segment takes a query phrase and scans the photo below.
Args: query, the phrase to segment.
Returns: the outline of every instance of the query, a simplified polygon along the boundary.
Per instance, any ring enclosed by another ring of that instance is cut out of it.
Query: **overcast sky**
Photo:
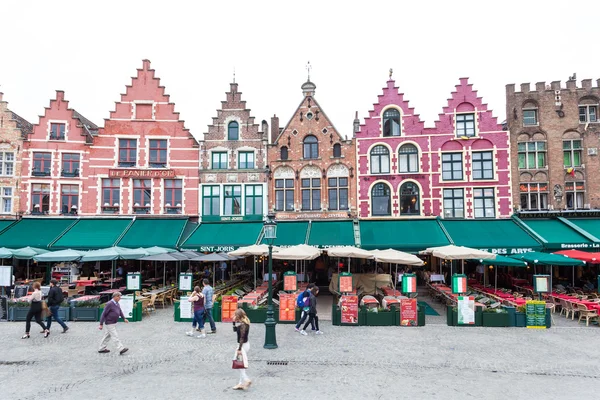
[[[317,86],[315,97],[341,134],[351,136],[354,113],[358,111],[361,124],[385,85],[390,67],[397,85],[428,126],[432,125],[460,77],[468,77],[500,122],[505,118],[505,84],[512,83],[565,80],[576,71],[578,80],[600,78],[597,26],[597,1],[560,2],[552,1],[318,1],[306,2],[276,1],[189,1],[132,1],[41,1],[3,0],[2,5],[3,50],[0,65],[0,89],[12,110],[35,124],[57,89],[65,90],[70,106],[101,126],[144,58],[148,58],[187,126],[197,138],[201,138],[229,88],[234,68],[239,88],[258,123],[276,113],[284,126],[302,99],[301,86],[307,79],[306,64],[309,59],[312,66],[311,79]]]

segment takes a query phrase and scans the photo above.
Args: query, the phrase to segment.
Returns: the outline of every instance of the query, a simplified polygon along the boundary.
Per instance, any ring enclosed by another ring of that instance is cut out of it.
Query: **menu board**
[[[9,320],[8,319],[8,301],[6,296],[2,296],[1,298],[0,296],[0,322]]]
[[[12,286],[12,266],[0,266],[0,287],[8,287]]]
[[[530,300],[526,302],[526,324],[527,328],[540,329],[546,329],[546,305],[545,301]]]
[[[193,274],[189,273],[180,273],[179,278],[179,290],[182,291],[192,291],[193,281]]]
[[[221,308],[222,306],[221,322],[232,322],[234,313],[238,307],[238,296],[222,296],[222,301]]]
[[[358,325],[358,304],[359,304],[357,295],[346,295],[341,297],[341,323],[346,324],[351,324]]]
[[[458,316],[458,321],[457,321],[459,325],[468,325],[475,324],[475,298],[471,296],[458,296],[457,300]]]
[[[128,273],[127,276],[126,284],[127,290],[132,290],[136,291],[141,290],[141,274],[139,273]]]
[[[467,280],[466,275],[462,274],[455,274],[452,278],[452,293],[455,294],[461,294],[467,292]]]
[[[412,299],[401,299],[400,316],[400,326],[418,326],[417,303],[417,299]]]
[[[416,274],[405,274],[403,275],[402,284],[402,292],[407,294],[411,293],[415,293],[417,290]]]
[[[179,309],[180,315],[180,319],[189,319],[193,318],[192,313],[192,303],[189,302],[189,297],[181,297],[180,300],[180,305]]]
[[[296,306],[296,294],[286,294],[279,292],[279,321],[296,321],[296,312],[295,314]]]
[[[14,287],[14,298],[17,299],[24,297],[28,295],[28,291],[29,287],[28,285],[19,285]]]
[[[539,293],[545,293],[549,292],[549,275],[535,275],[533,276],[534,286],[534,292]]]
[[[134,296],[132,295],[125,295],[123,296],[122,296],[119,302],[120,307],[124,315],[127,319],[133,318]]]
[[[286,272],[284,275],[284,291],[295,292],[297,289],[297,277],[295,273],[291,272]]]
[[[340,293],[350,293],[353,291],[352,278],[352,274],[350,273],[345,272],[340,274],[339,275],[339,282],[338,284]]]

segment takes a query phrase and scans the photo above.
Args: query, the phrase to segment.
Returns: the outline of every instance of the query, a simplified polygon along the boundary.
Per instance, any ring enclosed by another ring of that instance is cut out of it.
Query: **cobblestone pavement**
[[[203,339],[187,337],[184,333],[190,324],[173,322],[172,309],[158,310],[142,322],[118,325],[121,340],[131,351],[120,357],[116,352],[98,354],[97,349],[101,336],[96,323],[72,322],[68,334],[59,334],[60,327],[56,326],[48,339],[43,338],[37,326],[33,326],[31,340],[21,340],[25,323],[0,323],[0,381],[2,398],[12,399],[141,399],[208,398],[278,399],[292,397],[315,399],[363,398],[368,399],[456,399],[460,398],[499,399],[573,399],[594,394],[600,378],[600,329],[596,326],[585,327],[555,314],[557,326],[548,330],[530,330],[522,328],[470,328],[446,326],[442,308],[425,298],[442,316],[427,316],[427,326],[418,328],[382,327],[334,327],[327,321],[321,325],[325,335],[304,337],[294,332],[293,325],[277,325],[279,349],[264,350],[264,324],[253,324],[250,333],[250,375],[254,384],[246,393],[230,390],[238,378],[238,372],[230,369],[236,339],[230,324],[217,324],[218,332]],[[288,366],[268,365],[267,361],[288,361]]]

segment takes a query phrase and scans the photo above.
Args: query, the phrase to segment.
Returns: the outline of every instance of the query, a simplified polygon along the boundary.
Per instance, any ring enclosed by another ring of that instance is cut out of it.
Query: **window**
[[[585,186],[585,182],[565,182],[566,205],[567,209],[575,210],[584,208]]]
[[[280,149],[280,159],[283,160],[288,160],[288,148],[286,146],[282,146]]]
[[[463,172],[462,153],[446,153],[442,155],[442,180],[463,180]]]
[[[418,151],[417,147],[411,144],[405,144],[400,147],[399,152],[399,173],[408,172],[418,172],[419,168],[418,163]]]
[[[233,121],[228,124],[228,140],[238,140],[239,138],[239,126],[238,122],[234,121]]]
[[[371,196],[371,212],[373,216],[391,216],[391,192],[389,186],[383,183],[376,183],[372,189]]]
[[[167,165],[167,139],[150,139],[149,142],[149,168],[165,168]]]
[[[245,188],[245,215],[263,215],[263,185],[246,185]]]
[[[65,140],[65,124],[63,123],[51,123],[50,126],[50,140]]]
[[[473,178],[474,180],[493,179],[494,175],[493,168],[493,151],[486,151],[484,152],[472,152],[472,166]]]
[[[220,216],[220,186],[214,185],[216,186],[203,186],[203,216]]]
[[[531,109],[527,110],[523,110],[523,125],[526,126],[533,126],[538,125],[537,110],[538,109]]]
[[[475,218],[495,218],[495,205],[494,188],[477,188],[473,190],[474,196],[474,206]]]
[[[78,193],[79,188],[78,185],[61,185],[61,214],[77,214],[78,207],[79,191]]]
[[[136,161],[137,149],[137,139],[119,139],[119,167],[135,167],[137,163]]]
[[[14,176],[14,152],[0,152],[0,175],[5,176]]]
[[[420,215],[420,211],[419,190],[418,186],[414,183],[410,182],[406,182],[401,186],[400,191],[400,215]]]
[[[301,181],[302,192],[301,190],[302,198],[302,210],[310,210],[314,211],[321,210],[321,178],[303,178]]]
[[[518,142],[518,169],[527,169],[546,168],[546,142],[539,141],[541,142]]]
[[[182,214],[182,179],[164,179],[164,199],[165,213],[170,214]]]
[[[400,136],[400,112],[396,109],[392,108],[385,111],[383,115],[383,137],[396,136]]]
[[[253,169],[255,168],[254,157],[254,152],[250,151],[241,151],[238,155],[238,168],[241,169]]]
[[[227,169],[228,167],[228,153],[226,152],[213,152],[212,155],[212,169]]]
[[[50,184],[32,184],[31,201],[32,210],[32,214],[45,214],[49,212],[50,196]]]
[[[309,135],[304,139],[303,146],[303,159],[316,159],[319,157],[318,150],[318,141],[315,136]]]
[[[150,212],[152,195],[151,197],[152,180],[148,179],[133,179],[133,212],[137,214],[145,214]]]
[[[241,215],[241,185],[224,185],[224,215]]]
[[[33,167],[32,176],[50,176],[51,172],[51,160],[52,156],[51,153],[33,153]]]
[[[456,133],[457,137],[468,136],[466,137],[471,137],[475,136],[476,131],[475,130],[475,113],[470,113],[468,114],[456,114]]]
[[[521,183],[519,188],[520,192],[520,206],[522,210],[544,210],[548,209],[548,183]]]
[[[62,164],[61,175],[64,177],[75,177],[79,176],[80,160],[80,154],[76,153],[62,153]]]
[[[385,174],[390,172],[390,160],[389,149],[382,145],[377,145],[371,150],[370,154],[371,162],[370,160],[371,172],[373,174]]]
[[[333,147],[333,157],[336,158],[340,158],[342,157],[341,150],[341,146],[339,143],[335,143]]]
[[[348,177],[340,177],[338,178],[328,178],[328,210],[348,210]]]
[[[447,218],[464,218],[464,189],[444,189],[443,191],[444,217]]]
[[[1,200],[0,198],[1,204],[1,210],[0,212],[4,214],[8,214],[12,213],[12,200],[13,188],[11,187],[2,187],[0,190]]]
[[[294,211],[294,179],[275,179],[275,211]]]
[[[579,108],[579,121],[580,123],[597,122],[597,116],[598,106],[596,105],[580,105]]]
[[[581,167],[582,151],[582,140],[563,140],[563,155],[564,167]]]
[[[120,204],[120,179],[116,178],[103,178],[102,181],[102,195],[103,213],[114,213],[118,212]]]

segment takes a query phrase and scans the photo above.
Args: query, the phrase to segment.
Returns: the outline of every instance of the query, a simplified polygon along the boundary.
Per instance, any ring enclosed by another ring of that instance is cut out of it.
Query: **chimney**
[[[561,81],[552,81],[551,84],[551,90],[561,90]]]
[[[546,85],[546,83],[544,82],[537,82],[536,85],[536,91],[541,92],[545,91]]]
[[[529,93],[530,91],[530,83],[523,83],[519,86],[521,86],[521,92],[524,93]]]
[[[353,122],[353,137],[355,137],[357,132],[360,130],[360,122],[358,118],[358,113],[356,110],[355,114],[355,118]]]
[[[584,79],[580,82],[582,83],[582,88],[587,90],[591,90],[592,86],[592,80],[590,79]]]
[[[271,119],[271,144],[275,143],[279,135],[279,119],[275,114]]]
[[[575,80],[569,80],[566,82],[567,88],[568,89],[576,89],[577,87],[577,81]]]
[[[507,95],[511,95],[515,93],[515,84],[507,84],[506,87],[506,93]]]

